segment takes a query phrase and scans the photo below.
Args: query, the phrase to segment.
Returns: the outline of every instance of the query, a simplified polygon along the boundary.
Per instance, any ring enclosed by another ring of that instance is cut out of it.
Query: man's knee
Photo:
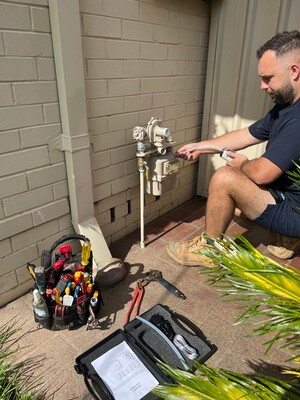
[[[210,188],[219,187],[217,188],[223,187],[229,185],[236,184],[239,176],[240,175],[240,171],[234,168],[226,166],[222,167],[220,167],[214,174],[211,179],[210,184]]]

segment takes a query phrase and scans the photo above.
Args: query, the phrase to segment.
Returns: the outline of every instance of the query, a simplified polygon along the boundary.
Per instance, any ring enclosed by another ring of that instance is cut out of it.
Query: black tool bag
[[[65,235],[53,243],[49,250],[44,250],[41,255],[41,265],[44,269],[44,279],[45,293],[41,289],[36,275],[37,267],[31,263],[26,264],[28,269],[35,280],[35,287],[39,289],[46,303],[49,313],[47,316],[39,315],[34,311],[34,316],[35,320],[40,326],[48,329],[57,330],[64,328],[74,329],[87,323],[88,318],[90,314],[90,301],[96,291],[98,298],[97,307],[93,310],[94,314],[98,312],[102,302],[101,294],[99,289],[92,280],[92,252],[88,250],[88,258],[83,266],[82,263],[82,254],[73,254],[71,247],[63,243],[76,240],[83,242],[82,249],[85,244],[90,246],[90,242],[88,238],[79,234],[72,234],[70,235]],[[74,279],[75,273],[80,271],[83,275],[84,272],[89,275],[89,282],[83,282],[79,285],[76,284],[76,295],[74,287],[75,285]],[[65,305],[62,300],[69,283],[70,295],[74,300],[72,304]],[[47,294],[52,291],[58,290],[57,296]],[[54,268],[55,265],[60,265],[60,271]],[[89,284],[91,285],[88,290],[87,288]]]
[[[100,357],[104,355],[109,356],[111,350],[116,350],[125,342],[156,380],[156,384],[172,383],[171,379],[163,373],[156,363],[157,358],[176,368],[185,369],[193,369],[195,361],[203,363],[217,351],[216,346],[210,343],[198,327],[185,317],[172,311],[165,306],[158,304],[137,318],[125,325],[123,330],[119,329],[76,358],[74,367],[78,374],[82,374],[86,385],[94,400],[114,400],[115,390],[121,383],[126,382],[129,391],[135,391],[138,385],[134,378],[140,374],[135,369],[134,361],[127,366],[123,361],[122,350],[108,359],[108,365],[104,369],[98,362]],[[186,349],[180,348],[179,355],[164,338],[169,336],[172,340],[174,334],[182,337],[189,350],[193,349],[194,359],[188,358]],[[139,398],[145,400],[155,400],[159,398],[150,391]],[[129,398],[128,392],[117,394],[118,398]],[[112,382],[116,381],[113,391],[111,387],[115,384],[110,382],[110,377],[106,374],[111,374]],[[155,326],[162,334],[147,324],[149,322]],[[164,325],[159,325],[162,320]]]

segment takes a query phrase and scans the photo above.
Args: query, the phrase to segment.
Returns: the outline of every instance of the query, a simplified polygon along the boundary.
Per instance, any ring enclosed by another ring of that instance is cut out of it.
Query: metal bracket
[[[88,133],[84,134],[70,137],[62,134],[59,135],[53,139],[49,139],[48,142],[49,151],[54,151],[54,150],[74,152],[89,148],[90,148],[90,137]]]

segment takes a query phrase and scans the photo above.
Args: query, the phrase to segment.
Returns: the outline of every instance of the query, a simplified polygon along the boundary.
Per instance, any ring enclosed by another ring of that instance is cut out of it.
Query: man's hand
[[[194,149],[197,145],[197,143],[192,143],[185,145],[175,152],[175,156],[179,158],[182,158],[186,160],[191,161],[198,159],[201,154],[201,151],[199,150],[194,150],[190,151],[190,149]]]
[[[229,150],[228,149],[227,154],[233,159],[229,161],[227,161],[226,165],[233,167],[237,169],[241,170],[242,166],[248,162],[249,161],[247,157],[245,155],[233,152]]]

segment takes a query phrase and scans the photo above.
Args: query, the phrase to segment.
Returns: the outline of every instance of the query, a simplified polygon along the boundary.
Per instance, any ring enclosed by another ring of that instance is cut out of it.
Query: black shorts
[[[264,212],[260,216],[254,220],[254,222],[272,231],[288,237],[300,238],[300,214],[293,208],[289,199],[285,197],[285,200],[276,204],[268,205]]]

